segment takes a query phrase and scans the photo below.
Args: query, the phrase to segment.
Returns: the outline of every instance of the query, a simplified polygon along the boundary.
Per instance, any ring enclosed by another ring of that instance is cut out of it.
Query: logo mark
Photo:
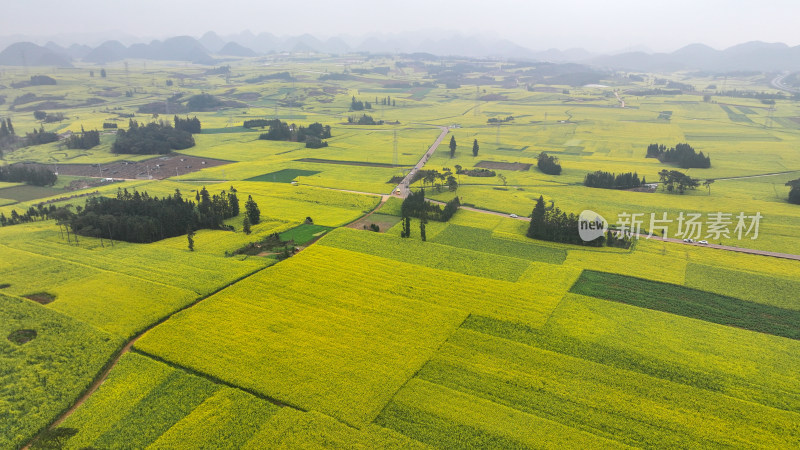
[[[579,234],[582,240],[586,242],[592,241],[600,237],[605,235],[608,229],[608,222],[599,214],[590,210],[585,210],[580,213],[578,222],[579,228]]]

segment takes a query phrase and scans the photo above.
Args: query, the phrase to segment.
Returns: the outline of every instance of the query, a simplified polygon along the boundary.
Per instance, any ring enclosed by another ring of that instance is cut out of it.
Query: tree
[[[420,235],[422,242],[426,241],[426,228],[427,218],[425,214],[424,213],[420,219]]]
[[[410,217],[406,216],[402,218],[403,224],[401,232],[401,236],[402,238],[406,238],[410,237]]]
[[[194,230],[190,226],[187,230],[188,249],[193,252],[194,250],[194,239],[193,239],[195,234]]]
[[[544,222],[546,211],[546,207],[542,196],[540,196],[531,214],[531,219],[528,230],[527,236],[536,239],[542,239],[544,236]]]
[[[107,76],[106,70],[103,68],[102,70],[101,68],[100,74],[102,78],[106,78]]]
[[[251,195],[248,195],[248,199],[245,204],[246,214],[249,220],[252,225],[260,223],[260,211],[255,201],[253,200]]]
[[[507,180],[505,176],[501,173],[496,176],[499,178],[503,184],[503,186],[506,186],[507,184]]]
[[[475,139],[473,145],[472,149],[473,157],[477,157],[478,155],[479,149],[479,145],[477,139]]]
[[[451,139],[449,144],[450,152],[450,158],[454,158],[456,149],[457,146],[456,141],[454,136],[451,136]]]
[[[247,235],[251,234],[251,226],[249,218],[247,215],[244,216],[242,225],[244,233]]]
[[[39,110],[35,110],[33,113],[34,118],[37,120],[41,121],[46,119],[47,117],[47,113],[44,111]]]
[[[711,187],[711,185],[716,181],[713,179],[708,179],[703,182],[703,186],[707,188],[708,192],[709,196],[710,195]]]

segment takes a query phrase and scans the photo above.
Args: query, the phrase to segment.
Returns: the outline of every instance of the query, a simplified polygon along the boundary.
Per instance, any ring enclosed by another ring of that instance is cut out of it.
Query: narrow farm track
[[[239,282],[272,266],[270,265],[255,270],[223,286],[208,294],[201,297],[155,322],[137,334],[126,343],[109,362],[103,371],[99,374],[95,380],[76,401],[74,404],[52,422],[47,428],[51,430],[56,428],[67,418],[75,412],[75,410],[88,400],[91,396],[104,382],[111,371],[116,365],[124,354],[130,352],[134,343],[150,330],[163,323],[175,315],[198,304],[204,300]],[[40,437],[40,433],[24,446],[22,450],[27,450]]]

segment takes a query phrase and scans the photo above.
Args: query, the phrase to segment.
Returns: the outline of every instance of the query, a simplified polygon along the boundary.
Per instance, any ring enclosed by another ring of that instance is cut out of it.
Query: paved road
[[[800,93],[800,89],[795,89],[787,86],[783,83],[783,79],[788,75],[783,74],[775,77],[771,82],[772,86],[777,89],[792,93]]]
[[[414,176],[419,170],[423,168],[425,164],[433,154],[449,131],[449,127],[439,127],[442,131],[440,135],[418,162],[412,169],[396,187],[392,192],[392,195],[401,198],[405,198],[409,195],[410,189],[409,187]],[[399,195],[397,192],[399,190]]]

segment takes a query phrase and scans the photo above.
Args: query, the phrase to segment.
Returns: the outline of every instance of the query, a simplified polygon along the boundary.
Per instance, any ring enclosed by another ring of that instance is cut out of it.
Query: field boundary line
[[[438,354],[441,349],[449,340],[463,325],[472,315],[472,312],[467,312],[464,318],[453,330],[437,347],[432,353],[431,358],[427,359],[413,374],[402,383],[383,406],[370,423],[374,424],[376,420],[402,389],[406,386],[408,382],[416,377],[419,373],[431,360],[434,357]],[[457,311],[462,311],[456,308],[451,308]]]
[[[243,387],[224,380],[213,375],[193,369],[163,358],[140,349],[131,348],[129,351],[154,360],[169,366],[175,369],[183,371],[192,375],[207,379],[212,382],[246,392],[256,397],[269,402],[280,407],[289,407],[303,412],[307,412],[310,410],[277,399],[261,393],[250,388]]]

